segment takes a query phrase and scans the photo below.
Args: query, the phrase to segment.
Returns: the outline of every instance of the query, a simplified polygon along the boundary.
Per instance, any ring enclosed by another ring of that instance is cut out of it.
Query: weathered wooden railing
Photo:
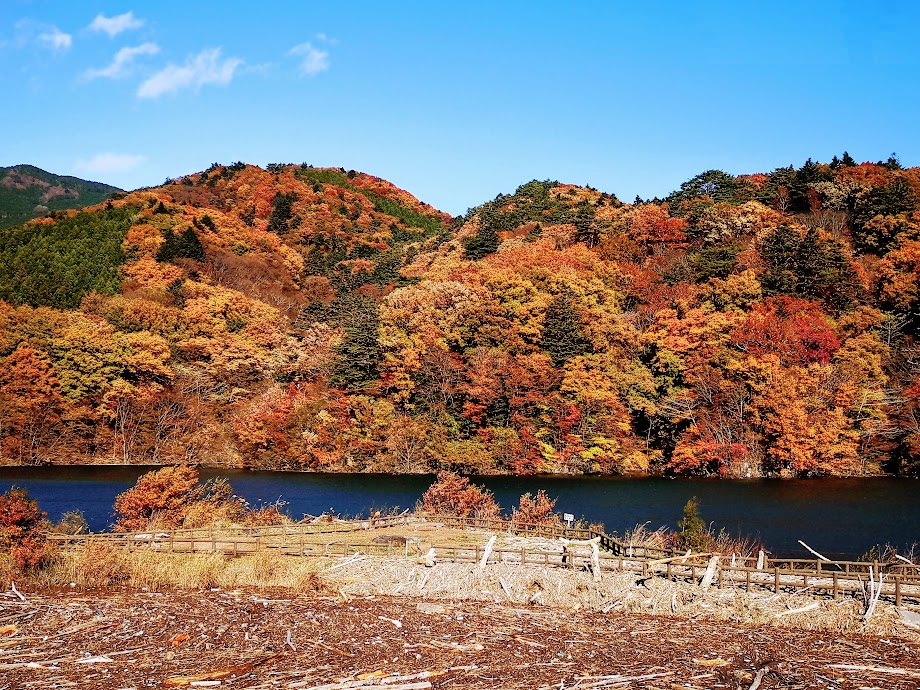
[[[90,543],[103,543],[133,551],[150,551],[173,554],[217,553],[232,557],[271,551],[284,556],[317,557],[347,556],[358,553],[373,555],[410,555],[405,541],[369,542],[356,537],[368,530],[409,524],[409,516],[402,515],[370,520],[306,523],[279,526],[182,529],[166,532],[85,534],[81,535],[48,534],[48,539],[64,548],[83,546]],[[920,565],[898,561],[893,562],[766,558],[761,568],[752,557],[723,556],[715,573],[715,585],[765,588],[777,592],[788,590],[824,593],[836,599],[842,595],[865,594],[870,576],[878,583],[880,577],[882,595],[900,605],[903,599],[920,600]],[[482,529],[558,539],[580,540],[597,538],[605,552],[598,557],[601,570],[631,571],[646,578],[653,575],[692,581],[699,580],[709,564],[710,554],[682,554],[674,551],[628,544],[603,532],[582,528],[449,516],[428,516],[428,520],[453,528]],[[489,560],[519,564],[571,568],[590,567],[589,551],[583,545],[554,550],[524,546],[519,548],[493,548]],[[439,561],[479,562],[484,554],[485,543],[477,545],[433,544]],[[324,543],[306,540],[308,536],[327,533],[352,534],[356,536]]]

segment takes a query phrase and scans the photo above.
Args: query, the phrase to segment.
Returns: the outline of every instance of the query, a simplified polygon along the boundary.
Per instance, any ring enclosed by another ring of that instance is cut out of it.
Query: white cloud
[[[217,48],[203,51],[188,58],[183,66],[171,64],[144,81],[139,88],[137,94],[138,98],[155,98],[165,94],[189,88],[197,90],[202,86],[208,84],[226,85],[232,80],[237,68],[244,62],[237,58],[221,59],[221,49]]]
[[[290,55],[298,56],[302,56],[301,67],[301,71],[306,75],[311,77],[328,70],[330,66],[328,51],[321,50],[308,42],[293,47],[289,52]],[[321,40],[327,40],[324,35],[320,34]]]
[[[140,19],[134,17],[133,12],[128,12],[123,14],[111,17],[107,17],[101,13],[97,15],[89,26],[89,30],[107,33],[111,38],[125,31],[138,28],[144,24],[144,20]]]
[[[125,47],[119,50],[114,57],[111,63],[104,68],[88,70],[84,75],[87,79],[104,78],[117,78],[125,76],[136,57],[143,55],[153,55],[159,52],[159,46],[153,43],[145,43],[138,46],[132,47]]]
[[[38,35],[38,40],[45,45],[55,51],[63,51],[69,49],[72,44],[72,36],[62,31],[55,26],[50,26],[47,30]]]
[[[146,159],[142,156],[138,155],[108,153],[100,153],[87,160],[79,160],[74,166],[82,172],[96,174],[103,174],[128,171],[134,169]]]

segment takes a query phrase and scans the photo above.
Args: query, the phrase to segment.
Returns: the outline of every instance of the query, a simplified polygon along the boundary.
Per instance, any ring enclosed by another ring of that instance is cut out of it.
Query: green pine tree
[[[381,354],[378,338],[379,318],[379,310],[377,304],[369,298],[357,296],[344,299],[343,304],[339,310],[339,318],[345,330],[345,337],[336,349],[337,358],[331,379],[333,384],[351,390],[360,390],[366,388],[376,382],[379,375],[378,364]]]
[[[678,522],[680,545],[684,548],[700,552],[705,551],[710,542],[710,536],[705,522],[699,514],[699,500],[694,495],[685,505],[683,512],[683,519]]]
[[[563,293],[554,299],[548,306],[542,329],[541,347],[548,353],[556,367],[562,367],[570,360],[591,351],[591,343],[584,334],[576,299],[571,293]]]
[[[487,223],[481,227],[479,231],[474,235],[465,239],[463,243],[467,258],[473,260],[477,260],[481,259],[488,254],[495,252],[499,245],[500,241],[494,226]]]

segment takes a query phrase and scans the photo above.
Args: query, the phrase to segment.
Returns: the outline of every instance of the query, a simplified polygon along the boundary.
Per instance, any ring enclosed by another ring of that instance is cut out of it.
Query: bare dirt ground
[[[25,601],[11,593],[0,597],[0,690],[31,688],[98,688],[102,690],[167,687],[316,688],[386,687],[407,690],[433,688],[633,688],[677,690],[684,688],[842,688],[920,688],[920,643],[902,638],[807,630],[692,618],[659,617],[630,611],[603,611],[487,601],[426,600],[414,597],[324,593],[297,596],[285,591],[133,591],[125,589],[66,591],[23,592]]]

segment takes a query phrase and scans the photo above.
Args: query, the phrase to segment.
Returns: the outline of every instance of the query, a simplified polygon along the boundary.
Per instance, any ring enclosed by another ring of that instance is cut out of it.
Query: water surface
[[[608,532],[620,532],[646,522],[652,530],[661,526],[676,527],[686,501],[693,496],[699,497],[701,515],[717,529],[759,538],[776,554],[804,554],[799,538],[828,556],[857,556],[877,544],[891,543],[904,549],[920,539],[920,504],[917,500],[918,480],[886,478],[733,481],[649,478],[532,476],[528,477],[491,477],[473,478],[493,491],[500,504],[509,510],[522,493],[544,489],[557,500],[557,510],[604,523]],[[341,514],[358,515],[383,507],[413,508],[434,477],[413,475],[324,474],[201,470],[202,477],[227,476],[236,492],[254,505],[284,500],[287,511],[295,518],[331,510]],[[135,466],[78,466],[74,467],[0,467],[0,492],[12,485],[25,486],[54,521],[68,510],[82,509],[93,530],[106,529],[112,522],[112,506],[116,495],[133,484],[138,476],[152,468]]]

